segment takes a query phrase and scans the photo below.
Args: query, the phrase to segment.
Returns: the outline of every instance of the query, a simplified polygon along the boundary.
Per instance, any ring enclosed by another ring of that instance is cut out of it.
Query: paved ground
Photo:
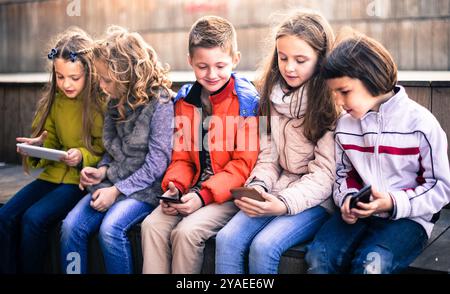
[[[34,180],[34,176],[40,173],[38,171],[33,172],[33,176],[26,175],[23,171],[22,166],[16,165],[8,165],[0,167],[0,203],[4,203],[19,190],[25,185]]]

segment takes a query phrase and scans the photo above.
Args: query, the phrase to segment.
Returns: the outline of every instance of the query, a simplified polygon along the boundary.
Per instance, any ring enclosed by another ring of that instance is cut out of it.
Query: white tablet
[[[60,161],[61,158],[67,156],[67,152],[59,150],[36,146],[22,143],[18,143],[17,146],[23,150],[31,157],[41,158],[56,161]]]

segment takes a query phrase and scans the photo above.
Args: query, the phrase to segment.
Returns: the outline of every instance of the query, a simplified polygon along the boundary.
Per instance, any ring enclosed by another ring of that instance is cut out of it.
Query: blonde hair
[[[261,115],[269,118],[271,105],[270,96],[274,85],[279,84],[290,91],[287,95],[297,92],[303,85],[307,90],[308,99],[305,113],[304,111],[302,126],[304,134],[306,138],[315,143],[324,135],[326,131],[332,129],[337,117],[337,110],[324,80],[320,75],[320,67],[328,52],[329,52],[334,41],[334,34],[330,25],[323,16],[315,12],[304,10],[295,11],[284,19],[276,29],[274,36],[271,41],[271,51],[262,67],[262,75],[260,79],[255,82],[261,95],[260,110]],[[276,45],[276,40],[284,36],[294,36],[300,38],[313,48],[318,57],[317,64],[313,75],[305,84],[293,89],[286,83],[281,74],[278,63],[278,55]],[[294,113],[300,119],[300,103],[296,101]],[[268,119],[268,130],[270,133],[270,119]],[[303,95],[303,90],[299,95],[300,100]]]
[[[51,53],[47,56],[52,60],[50,64],[51,80],[45,85],[43,97],[38,101],[36,110],[34,123],[32,125],[32,137],[37,137],[43,132],[46,120],[49,114],[56,95],[59,91],[57,86],[55,69],[53,61],[58,58],[75,62],[80,61],[84,69],[85,79],[85,84],[79,98],[83,101],[82,122],[82,138],[84,146],[91,152],[97,155],[101,155],[101,150],[97,150],[92,146],[91,129],[92,131],[94,112],[103,116],[103,111],[105,98],[100,92],[96,77],[92,50],[94,45],[92,38],[84,31],[77,27],[71,27],[56,37],[49,49]],[[28,173],[28,166],[24,159],[24,169]]]
[[[125,104],[134,109],[139,106],[147,104],[152,99],[161,99],[161,97],[166,97],[170,100],[171,86],[171,82],[168,77],[169,65],[162,66],[154,49],[144,41],[140,34],[133,32],[129,32],[125,29],[119,26],[111,26],[107,30],[105,39],[98,42],[94,50],[95,57],[98,61],[105,62],[108,72],[109,77],[116,85],[116,90],[118,102],[116,106],[119,114],[118,120],[122,121],[126,119],[125,110]],[[161,93],[162,90],[167,93]]]
[[[210,48],[219,47],[223,50],[229,52],[232,57],[238,51],[236,32],[232,24],[226,19],[216,16],[204,16],[197,20],[192,26],[189,35],[189,45],[188,43],[189,55],[192,57],[194,53],[194,49],[198,47],[203,48]]]

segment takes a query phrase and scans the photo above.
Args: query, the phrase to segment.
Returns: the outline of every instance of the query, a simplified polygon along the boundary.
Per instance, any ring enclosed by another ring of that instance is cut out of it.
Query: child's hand
[[[161,196],[176,198],[177,198],[179,194],[179,190],[176,187],[173,182],[169,182],[168,186],[168,190]]]
[[[372,196],[373,200],[368,203],[357,202],[357,208],[354,208],[351,210],[354,215],[359,218],[365,218],[370,216],[374,214],[385,212],[390,212],[393,207],[393,202],[391,197],[388,193],[384,193],[378,192],[372,185]]]
[[[243,197],[239,199],[234,200],[234,203],[246,214],[251,217],[274,216],[283,215],[287,213],[287,208],[285,204],[277,197],[264,191],[261,186],[262,191],[258,190],[261,194],[265,201],[260,201],[252,199],[247,197]]]
[[[175,216],[179,214],[177,209],[174,208],[170,206],[170,203],[165,202],[161,200],[160,199],[160,203],[162,211],[164,214],[169,215]]]
[[[192,192],[184,195],[181,198],[182,203],[181,204],[175,203],[171,203],[170,206],[174,208],[178,211],[179,214],[186,216],[194,212],[200,208],[202,207],[202,201],[199,196],[196,193]]]
[[[16,140],[17,142],[31,145],[42,146],[44,142],[48,135],[47,131],[44,131],[40,136],[35,138],[17,137]],[[18,147],[17,147],[16,151],[22,155],[27,156],[28,156],[28,154],[22,150]]]
[[[92,195],[92,199],[90,202],[91,207],[96,210],[100,212],[104,212],[111,207],[117,198],[120,194],[120,191],[114,186],[111,187],[98,189]]]
[[[103,166],[99,168],[89,167],[84,167],[80,173],[80,182],[79,186],[81,190],[84,190],[84,187],[98,184],[106,177],[106,173],[107,167]]]
[[[265,192],[266,192],[264,188],[262,186],[258,185],[252,185],[247,187],[252,188],[259,192],[261,194]]]
[[[80,163],[82,159],[82,155],[80,150],[76,148],[72,148],[67,151],[67,153],[68,153],[66,157],[61,159],[61,161],[65,163],[69,166],[73,166],[72,167],[76,166]]]
[[[350,211],[350,201],[352,197],[350,196],[348,196],[341,207],[341,214],[342,218],[345,222],[349,224],[355,224],[358,218]]]

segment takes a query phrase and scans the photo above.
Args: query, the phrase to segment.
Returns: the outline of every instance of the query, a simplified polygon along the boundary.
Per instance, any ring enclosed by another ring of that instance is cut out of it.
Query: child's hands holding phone
[[[386,212],[390,212],[393,207],[393,201],[389,193],[384,193],[380,192],[373,187],[371,189],[372,201],[365,203],[361,201],[356,202],[356,207],[350,208],[353,197],[349,196],[345,201],[341,208],[342,219],[349,224],[352,224],[356,222],[358,218],[366,218],[375,214]]]
[[[285,204],[277,197],[271,194],[266,192],[262,187],[252,186],[246,189],[255,189],[260,195],[261,199],[243,196],[244,197],[237,197],[233,195],[235,198],[234,202],[238,208],[251,217],[274,216],[287,214],[287,208]]]

